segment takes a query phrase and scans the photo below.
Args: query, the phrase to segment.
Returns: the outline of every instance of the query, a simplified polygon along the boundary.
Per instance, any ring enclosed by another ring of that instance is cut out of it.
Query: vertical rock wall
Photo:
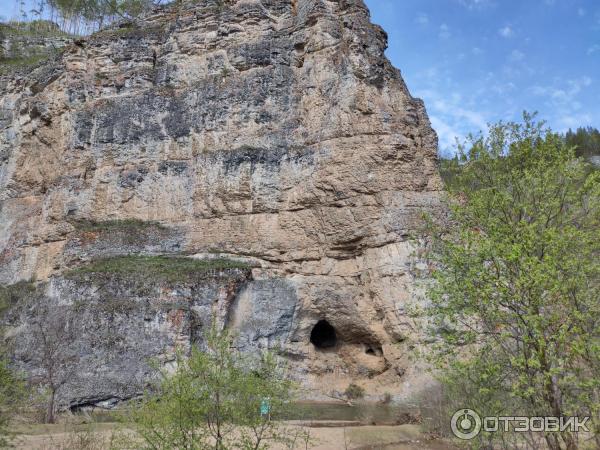
[[[345,388],[350,381],[364,384],[372,394],[388,391],[409,397],[424,379],[408,356],[417,332],[407,316],[406,305],[414,300],[414,280],[410,271],[410,233],[417,228],[421,211],[437,208],[440,183],[436,168],[437,138],[430,125],[423,103],[410,95],[399,73],[384,56],[387,36],[381,28],[371,23],[363,0],[241,0],[226,2],[203,0],[192,6],[157,9],[140,24],[121,24],[74,43],[59,58],[26,75],[0,81],[0,280],[4,285],[34,278],[52,298],[49,286],[66,286],[65,273],[96,258],[117,257],[124,254],[193,256],[203,259],[219,255],[251,262],[252,270],[220,313],[224,323],[238,331],[240,347],[250,350],[282,342],[296,376],[316,393]],[[79,222],[109,223],[116,220],[131,220],[149,225],[127,232],[82,231]],[[143,341],[141,312],[121,317],[117,310],[114,323],[119,333]],[[309,341],[313,326],[324,319],[336,330],[335,347],[319,348]],[[72,398],[112,398],[109,387],[95,393],[93,384],[82,383]],[[199,289],[183,296],[188,306],[209,301],[215,296]],[[69,305],[85,300],[71,286],[57,297]],[[118,363],[96,359],[89,363],[100,373]],[[168,331],[161,339],[174,340],[177,332]],[[132,298],[115,285],[118,298]],[[156,294],[148,293],[143,302],[150,302]],[[140,348],[159,348],[140,341]],[[91,331],[81,328],[81,340]],[[81,321],[93,320],[82,313]],[[105,329],[102,321],[93,325]]]

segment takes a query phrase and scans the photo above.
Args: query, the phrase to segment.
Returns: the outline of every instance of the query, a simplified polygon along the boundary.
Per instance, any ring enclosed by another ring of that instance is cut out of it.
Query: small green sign
[[[268,415],[270,411],[270,403],[269,399],[263,399],[260,406],[260,411],[261,415]]]

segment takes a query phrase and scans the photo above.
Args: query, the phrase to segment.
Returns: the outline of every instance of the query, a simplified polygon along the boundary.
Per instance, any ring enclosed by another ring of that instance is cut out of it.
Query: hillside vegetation
[[[59,53],[60,49],[71,37],[56,24],[46,20],[34,20],[30,21],[0,23],[0,75],[11,73],[16,71],[33,67]]]
[[[571,145],[572,136],[566,137],[552,132],[526,114],[523,124],[509,123],[492,126],[486,137],[475,138],[452,160],[444,163],[449,215],[444,221],[432,221],[423,238],[429,242],[427,260],[432,279],[427,285],[431,305],[424,306],[422,313],[430,322],[435,345],[428,356],[438,369],[448,404],[447,417],[460,408],[471,407],[484,417],[510,416],[541,417],[591,417],[590,436],[600,448],[600,304],[600,259],[600,172],[577,154],[587,155],[596,151],[593,147],[578,149]],[[586,448],[583,435],[566,431],[560,432],[532,433],[480,433],[475,448],[539,448],[541,440],[552,450]],[[580,139],[594,130],[578,130]]]

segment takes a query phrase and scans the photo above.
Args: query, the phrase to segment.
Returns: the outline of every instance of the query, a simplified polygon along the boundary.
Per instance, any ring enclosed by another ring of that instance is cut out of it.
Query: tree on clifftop
[[[64,32],[72,34],[86,34],[97,30],[110,23],[120,19],[134,19],[154,6],[164,3],[160,0],[35,0],[33,9],[29,11],[24,10],[24,3],[18,1],[22,23],[26,23],[31,19],[49,18],[51,22],[56,22]]]
[[[583,157],[600,156],[600,132],[598,129],[590,127],[580,127],[575,131],[569,130],[565,135],[566,145],[576,147],[576,154]]]

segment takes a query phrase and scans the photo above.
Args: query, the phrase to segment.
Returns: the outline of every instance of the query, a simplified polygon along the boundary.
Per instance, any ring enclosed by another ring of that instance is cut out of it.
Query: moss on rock
[[[221,258],[200,260],[184,257],[146,256],[134,256],[130,255],[102,259],[94,261],[88,265],[69,271],[66,276],[75,277],[88,274],[125,276],[154,281],[163,281],[172,282],[185,281],[198,274],[204,274],[227,269],[236,269],[247,270],[251,268],[247,263]]]
[[[0,285],[0,316],[4,314],[9,309],[18,303],[28,298],[36,292],[36,287],[34,283],[29,281],[22,281],[9,285]]]
[[[71,223],[78,231],[89,232],[103,232],[126,231],[137,231],[150,228],[164,230],[167,228],[156,221],[144,221],[137,219],[110,220],[108,221],[95,221],[84,219],[73,221]]]

